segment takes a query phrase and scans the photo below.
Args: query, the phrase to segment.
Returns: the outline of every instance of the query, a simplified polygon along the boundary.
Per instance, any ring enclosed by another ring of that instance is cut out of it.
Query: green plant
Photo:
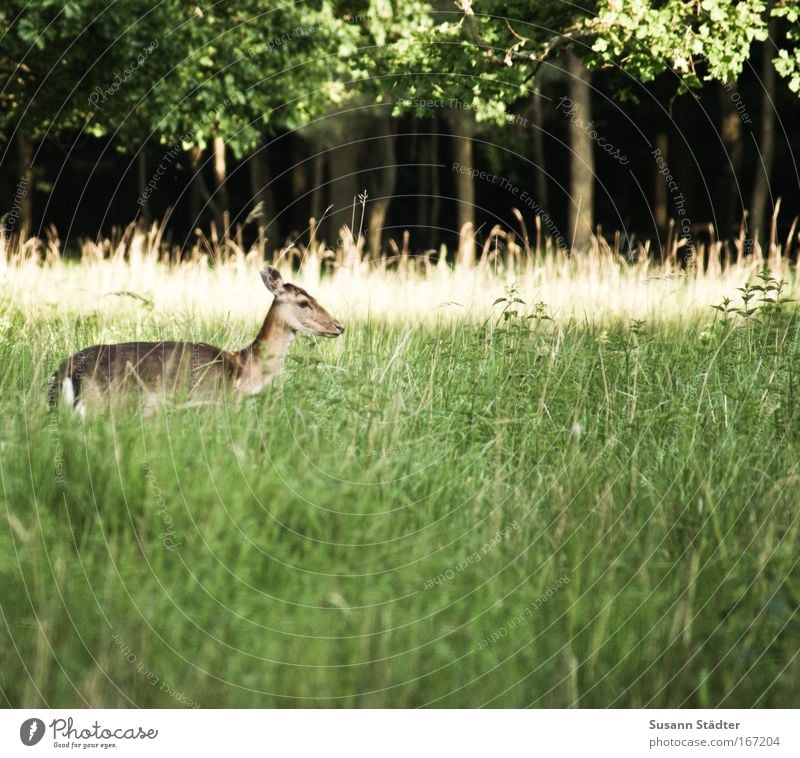
[[[756,284],[749,280],[741,287],[737,288],[741,295],[741,305],[736,305],[731,297],[724,297],[720,304],[711,307],[720,313],[724,323],[736,315],[747,321],[760,316],[774,316],[784,312],[785,307],[794,300],[785,295],[786,281],[775,277],[766,267],[756,275]]]
[[[511,321],[521,317],[521,312],[518,306],[525,306],[525,302],[519,295],[519,286],[514,281],[506,286],[506,291],[504,296],[496,299],[493,304],[493,307],[503,305],[498,319],[498,323]]]

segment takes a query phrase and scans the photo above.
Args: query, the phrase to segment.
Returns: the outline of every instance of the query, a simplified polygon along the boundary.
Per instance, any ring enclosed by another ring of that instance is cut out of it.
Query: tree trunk
[[[538,87],[534,91],[532,101],[532,115],[533,123],[532,136],[535,166],[534,184],[537,200],[541,207],[547,209],[548,205],[546,162],[544,147],[544,117],[541,92]]]
[[[740,201],[741,193],[739,182],[743,153],[741,117],[736,107],[736,102],[741,102],[737,81],[732,81],[720,86],[719,91],[720,117],[720,135],[725,153],[717,185],[715,202],[712,212],[716,217],[719,238],[723,240],[736,237],[742,210]]]
[[[215,195],[214,212],[216,225],[223,238],[227,238],[229,230],[227,229],[226,214],[230,209],[227,185],[227,169],[225,145],[221,136],[215,136],[213,142],[213,152],[214,158],[213,162],[215,183]]]
[[[693,123],[703,115],[702,106],[690,95],[683,95],[675,100],[672,110],[672,125],[669,142],[670,150],[670,162],[669,167],[677,184],[677,190],[670,193],[670,209],[667,213],[678,221],[672,232],[678,238],[684,237],[690,245],[695,245],[691,227],[683,229],[680,220],[694,218],[694,202],[700,174],[697,164],[697,159],[692,147],[682,136],[691,133]],[[685,213],[680,216],[678,203]],[[685,248],[682,256],[687,254]],[[665,250],[668,256],[671,251]],[[705,197],[705,191],[701,195]]]
[[[431,196],[432,164],[435,159],[432,154],[432,147],[433,137],[426,134],[419,134],[417,141],[417,209],[415,225],[418,238],[424,240],[423,244],[428,245],[427,232],[431,226]]]
[[[666,236],[669,211],[668,205],[669,201],[668,192],[668,186],[654,161],[655,170],[653,190],[653,201],[654,219],[658,238],[663,242]],[[655,144],[666,164],[669,165],[669,142],[668,135],[664,132],[660,132],[656,135]]]
[[[419,185],[417,201],[417,233],[427,249],[434,248],[438,242],[436,226],[439,219],[439,209],[442,199],[439,178],[439,135],[435,115],[428,123],[430,127],[430,134],[420,136]]]
[[[258,228],[259,240],[260,245],[263,245],[268,235],[275,239],[278,235],[277,221],[274,217],[275,209],[273,188],[269,184],[269,169],[267,156],[264,148],[260,148],[248,157],[248,163],[251,195],[254,205],[253,216]]]
[[[395,191],[397,179],[397,171],[395,145],[392,120],[387,117],[384,121],[386,128],[384,136],[379,139],[380,160],[380,178],[369,202],[368,231],[368,243],[370,259],[375,260],[380,259],[382,248],[382,237],[389,208]]]
[[[18,169],[18,181],[14,198],[19,220],[17,230],[20,242],[23,242],[29,238],[32,232],[33,222],[33,170],[32,166],[33,152],[32,141],[18,129],[17,134],[17,143],[19,160]]]
[[[190,196],[190,202],[192,222],[194,227],[199,227],[204,212],[207,208],[213,212],[214,210],[214,203],[210,196],[210,193],[202,174],[203,166],[203,148],[196,147],[191,149],[191,160],[192,172]]]
[[[313,170],[311,206],[311,217],[314,221],[314,227],[312,232],[315,239],[324,239],[323,234],[324,230],[322,229],[323,223],[321,218],[324,212],[322,205],[324,189],[323,185],[324,179],[325,157],[324,153],[320,152],[313,157]]]
[[[452,136],[454,163],[459,164],[454,168],[457,203],[457,229],[459,236],[457,263],[470,269],[475,263],[475,187],[472,172],[474,158],[472,137],[474,124],[472,115],[466,111],[459,110],[449,113],[449,123]]]
[[[353,210],[356,197],[362,189],[358,185],[359,179],[358,166],[359,168],[358,142],[335,146],[329,154],[329,163],[330,181],[328,186],[329,196],[329,203],[332,207],[331,222],[336,236],[343,225],[351,227],[353,219]]]
[[[287,232],[305,228],[311,215],[311,197],[307,195],[310,163],[308,145],[306,141],[294,134],[286,147],[277,147],[276,150],[289,151],[291,167],[289,171],[289,180],[291,188],[291,202],[281,202],[281,219]],[[279,144],[284,145],[285,136]]]
[[[145,147],[142,146],[136,156],[137,168],[137,180],[139,197],[141,201],[140,207],[141,211],[140,216],[140,221],[144,227],[149,227],[151,220],[151,216],[148,195],[148,184],[149,178],[147,164],[147,157]]]
[[[750,208],[749,231],[749,240],[764,247],[765,241],[765,222],[767,215],[771,213],[771,203],[767,206],[768,202],[771,198],[770,185],[775,145],[775,70],[771,61],[775,54],[774,40],[776,29],[776,22],[771,20],[768,29],[768,38],[762,46],[761,80],[763,88],[761,102],[760,135],[759,147],[760,157],[756,168]]]
[[[439,122],[435,115],[433,119],[429,145],[430,151],[430,206],[429,225],[427,237],[427,244],[429,249],[435,247],[439,241],[439,222],[441,202],[441,185],[438,161],[440,137],[439,132]]]
[[[440,186],[438,172],[438,137],[435,120],[431,120],[426,123],[431,133],[421,134],[419,138],[417,214],[416,219],[416,226],[418,238],[427,249],[435,248],[437,240],[436,225],[438,218],[440,199]]]
[[[589,72],[578,57],[570,52],[566,55],[569,78],[569,93],[574,109],[570,122],[569,137],[571,153],[570,164],[569,230],[572,252],[590,250],[594,230],[594,165],[592,140],[585,127],[592,121],[590,76]]]
[[[295,158],[291,170],[291,178],[292,194],[293,198],[299,197],[306,192],[308,185],[308,179],[306,173],[306,168],[304,160],[306,156],[305,152],[298,148],[295,154]]]
[[[200,148],[191,148],[191,165],[192,173],[190,191],[190,205],[191,223],[193,227],[199,226],[204,200],[203,194],[201,186],[202,178],[200,174],[201,169],[202,151]]]

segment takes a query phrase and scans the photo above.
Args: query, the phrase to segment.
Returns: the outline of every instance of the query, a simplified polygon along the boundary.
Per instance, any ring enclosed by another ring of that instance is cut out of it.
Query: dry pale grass
[[[495,303],[513,284],[528,310],[543,302],[556,320],[576,319],[595,323],[614,319],[699,320],[712,317],[711,306],[737,294],[737,289],[766,265],[788,284],[785,293],[791,297],[796,285],[788,259],[773,236],[765,256],[759,248],[745,257],[715,241],[697,248],[697,264],[688,268],[679,263],[680,243],[672,243],[662,262],[656,262],[645,245],[630,260],[600,238],[587,253],[568,256],[546,243],[530,246],[524,233],[521,238],[499,229],[493,230],[474,267],[447,264],[442,255],[410,256],[406,244],[392,256],[369,262],[362,243],[344,230],[345,245],[334,251],[316,243],[287,248],[267,257],[262,245],[246,249],[240,238],[200,239],[190,251],[171,248],[162,240],[163,227],[155,225],[146,231],[131,226],[108,240],[82,242],[79,259],[65,261],[56,233],[22,243],[0,237],[0,286],[5,300],[31,313],[46,307],[64,313],[81,314],[145,308],[155,314],[202,313],[204,317],[249,320],[264,311],[265,293],[256,273],[268,258],[276,261],[286,277],[307,288],[341,319],[427,323],[451,320],[482,321],[500,309]]]

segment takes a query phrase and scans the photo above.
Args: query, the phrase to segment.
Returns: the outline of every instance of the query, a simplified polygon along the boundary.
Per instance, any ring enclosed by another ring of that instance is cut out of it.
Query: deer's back
[[[205,343],[169,342],[133,342],[107,345],[96,345],[80,350],[63,361],[53,378],[61,386],[68,379],[71,383],[71,390],[76,400],[89,394],[115,392],[137,389],[150,395],[169,394],[184,392],[194,395],[217,390],[234,380],[240,368],[237,356]]]

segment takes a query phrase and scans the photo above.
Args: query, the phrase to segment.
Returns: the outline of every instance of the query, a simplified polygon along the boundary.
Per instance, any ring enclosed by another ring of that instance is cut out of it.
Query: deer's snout
[[[338,337],[344,332],[345,328],[343,324],[332,319],[324,327],[317,330],[316,333],[319,335],[332,338]]]

